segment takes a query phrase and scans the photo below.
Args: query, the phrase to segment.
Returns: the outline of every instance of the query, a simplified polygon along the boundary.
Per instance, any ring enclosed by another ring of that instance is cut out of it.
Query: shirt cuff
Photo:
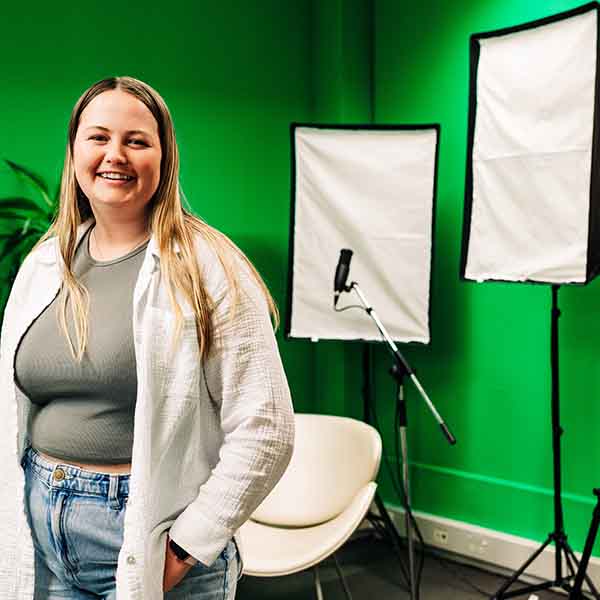
[[[169,531],[169,539],[173,541],[178,546],[183,550],[188,553],[188,557],[187,557],[182,561],[191,566],[193,566],[196,564],[201,562],[189,553],[189,551],[175,540],[173,537],[172,538]]]

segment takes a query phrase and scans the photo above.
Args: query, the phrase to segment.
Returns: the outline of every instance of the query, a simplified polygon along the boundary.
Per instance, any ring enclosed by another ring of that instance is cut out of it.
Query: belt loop
[[[109,483],[108,498],[110,507],[114,509],[119,509],[121,508],[119,499],[118,495],[119,481],[119,476],[110,474],[109,477]]]

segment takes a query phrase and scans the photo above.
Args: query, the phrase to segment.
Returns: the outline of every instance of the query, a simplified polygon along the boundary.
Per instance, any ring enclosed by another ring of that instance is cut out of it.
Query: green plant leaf
[[[2,243],[9,238],[11,238],[16,232],[14,228],[8,231],[0,231],[0,243]]]
[[[61,182],[59,181],[58,185],[57,185],[53,199],[53,200],[54,210],[55,208],[55,211],[59,204],[60,198],[61,186]]]
[[[0,253],[0,264],[7,257],[14,253],[18,244],[21,239],[21,234],[19,230],[7,238]],[[9,262],[15,262],[14,260]]]
[[[48,187],[42,178],[28,169],[8,159],[3,159],[9,168],[37,192],[33,199],[22,197],[8,197],[0,198],[0,263],[4,262],[3,274],[0,278],[0,322],[2,321],[9,294],[20,266],[33,247],[46,232],[54,219],[58,209],[60,198],[60,182],[56,189],[53,199],[50,199]]]
[[[37,203],[25,197],[6,197],[4,198],[0,198],[0,209],[9,209],[17,211],[27,211],[36,212],[40,214],[46,215],[47,213],[41,209]]]
[[[21,236],[25,236],[26,235],[31,223],[31,218],[28,218],[25,222],[21,231]]]
[[[29,182],[33,184],[34,188],[38,190],[42,196],[46,206],[44,207],[47,211],[48,208],[53,209],[53,203],[50,198],[47,185],[41,177],[24,167],[8,159],[4,159],[8,166],[18,175],[23,176]]]
[[[23,235],[19,230],[7,239],[0,253],[0,264],[6,259],[10,257],[10,263],[20,265],[22,260],[17,260],[19,254],[28,252],[34,245],[41,236],[36,232],[30,232]]]
[[[28,219],[35,220],[36,215],[26,211],[20,212],[16,212],[10,209],[6,210],[0,204],[0,221],[5,221],[0,223],[0,228],[5,225],[9,223],[19,223],[23,221]],[[10,227],[14,229],[14,226]],[[39,208],[38,213],[39,215]]]

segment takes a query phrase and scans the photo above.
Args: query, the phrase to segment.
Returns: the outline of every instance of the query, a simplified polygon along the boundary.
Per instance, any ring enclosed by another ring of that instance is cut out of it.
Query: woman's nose
[[[127,159],[126,155],[122,146],[118,141],[113,141],[105,146],[106,150],[106,162],[122,163],[126,163]]]

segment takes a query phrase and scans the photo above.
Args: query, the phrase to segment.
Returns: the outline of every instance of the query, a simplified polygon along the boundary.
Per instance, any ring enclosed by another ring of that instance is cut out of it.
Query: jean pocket
[[[63,516],[64,537],[68,548],[79,564],[88,568],[100,565],[116,565],[118,561],[118,555],[123,544],[124,524],[124,510],[117,511],[110,508],[105,498],[83,495],[71,495],[65,502]]]

